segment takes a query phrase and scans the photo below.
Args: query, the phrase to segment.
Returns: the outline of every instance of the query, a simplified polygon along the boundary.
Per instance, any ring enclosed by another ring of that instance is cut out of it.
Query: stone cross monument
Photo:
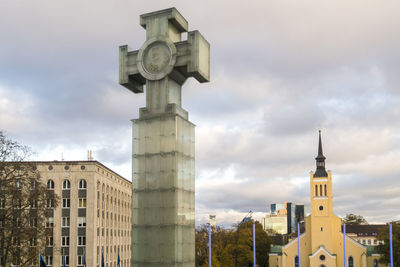
[[[174,8],[140,15],[140,25],[146,29],[147,40],[138,51],[128,51],[127,46],[121,46],[119,56],[119,83],[135,93],[141,93],[145,83],[146,93],[146,107],[140,108],[139,119],[133,120],[133,181],[132,250],[132,266],[136,267],[195,266],[195,239],[194,234],[195,220],[195,191],[194,126],[188,119],[188,114],[181,106],[181,88],[187,77],[194,77],[201,83],[209,81],[209,44],[198,31],[187,32],[187,40],[182,40],[182,33],[188,31],[188,21]]]

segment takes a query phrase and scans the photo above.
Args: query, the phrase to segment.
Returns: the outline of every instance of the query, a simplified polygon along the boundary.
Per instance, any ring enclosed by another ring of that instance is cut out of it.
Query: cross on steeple
[[[142,108],[140,114],[141,117],[167,112],[168,113],[173,112],[187,118],[187,113],[181,107],[181,87],[188,77],[195,77],[201,83],[208,82],[210,77],[209,56],[210,45],[198,31],[190,31],[187,35],[187,40],[183,41],[181,34],[188,31],[188,23],[184,17],[174,8],[169,8],[164,10],[148,13],[140,16],[140,25],[146,29],[146,41],[139,50],[133,51],[128,51],[128,45],[120,46],[119,65],[119,83],[135,93],[143,93],[143,84],[146,84],[146,108]]]
[[[321,130],[319,130],[319,137],[318,154],[316,158],[316,170],[314,174],[314,177],[327,177],[328,175],[325,168],[325,157],[323,154],[322,144],[321,137]]]

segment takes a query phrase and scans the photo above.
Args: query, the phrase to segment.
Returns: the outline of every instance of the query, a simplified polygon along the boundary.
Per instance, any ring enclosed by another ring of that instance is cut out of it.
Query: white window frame
[[[46,239],[46,246],[49,247],[53,247],[54,245],[54,240],[53,236],[48,236]]]
[[[62,236],[61,239],[61,246],[64,247],[68,247],[70,244],[69,236]]]
[[[51,255],[47,255],[49,256],[46,256],[46,266],[52,266],[53,264],[53,257]]]
[[[78,236],[78,239],[77,246],[86,246],[86,236]]]
[[[85,179],[81,179],[79,182],[79,189],[87,189],[87,183]]]
[[[86,226],[86,217],[78,217],[77,222],[78,227],[83,228],[87,227]]]
[[[65,190],[70,190],[71,188],[71,182],[67,179],[66,178],[63,182],[62,189]]]
[[[50,228],[54,227],[54,217],[46,217],[46,228]]]
[[[52,190],[54,190],[54,185],[55,185],[53,180],[51,179],[50,178],[47,182],[47,189]]]
[[[65,262],[65,266],[69,266],[69,255],[61,255],[60,259],[61,261],[61,266],[63,266],[63,261],[65,257],[66,264]]]
[[[70,208],[70,198],[63,198],[62,201],[63,208]]]
[[[54,208],[54,199],[50,198],[49,198],[47,199],[46,200],[46,207],[49,208]]]
[[[62,227],[70,227],[70,217],[62,217]]]
[[[87,206],[87,199],[85,198],[79,198],[78,201],[78,208],[86,208]]]
[[[77,255],[77,263],[78,267],[84,266],[84,256],[82,255]]]

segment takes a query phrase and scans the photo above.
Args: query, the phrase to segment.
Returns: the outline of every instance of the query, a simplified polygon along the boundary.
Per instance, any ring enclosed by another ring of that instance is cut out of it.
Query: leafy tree
[[[356,225],[367,224],[367,222],[363,216],[359,215],[351,214],[347,214],[345,218],[342,219],[342,222],[347,225]]]
[[[389,264],[390,262],[390,251],[389,230],[389,226],[387,225],[380,230],[377,237],[378,240],[382,240],[385,242],[377,247],[379,254],[381,254],[380,262],[385,264]],[[393,222],[392,225],[392,231],[393,253],[393,259],[394,261],[393,266],[398,267],[400,267],[400,223],[399,221],[397,222]]]
[[[38,258],[39,251],[43,249],[45,245],[47,236],[46,234],[45,223],[46,214],[48,210],[47,205],[56,207],[58,200],[53,192],[47,190],[46,186],[41,181],[41,179],[34,163],[23,161],[31,155],[31,150],[27,147],[7,138],[1,130],[0,132],[0,240],[0,256],[3,266],[15,265],[26,266],[35,265]]]
[[[253,260],[252,222],[250,221],[239,225],[241,226],[236,225],[233,229],[226,229],[218,227],[212,231],[212,266],[220,267],[245,266],[252,266]],[[208,225],[203,225],[196,229],[196,266],[208,266]],[[260,223],[256,222],[256,254],[258,266],[268,266],[268,253],[271,242],[267,234],[262,228]]]

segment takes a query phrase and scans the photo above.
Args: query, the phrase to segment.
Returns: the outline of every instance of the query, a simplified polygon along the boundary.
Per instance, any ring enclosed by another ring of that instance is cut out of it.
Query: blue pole
[[[256,267],[256,241],[255,237],[256,239],[255,232],[255,222],[253,222],[253,266]]]
[[[209,249],[209,267],[211,267],[212,262],[211,261],[211,224],[209,224],[208,227],[209,245],[208,243]]]
[[[392,225],[390,222],[389,226],[389,230],[390,246],[390,267],[393,267],[393,251],[392,236]]]
[[[298,247],[298,266],[301,267],[301,255],[300,251],[301,253],[300,246],[300,225],[298,222],[297,227],[297,231]]]
[[[347,225],[343,224],[343,242],[344,258],[344,267],[348,266],[347,265],[346,256],[346,226]]]

